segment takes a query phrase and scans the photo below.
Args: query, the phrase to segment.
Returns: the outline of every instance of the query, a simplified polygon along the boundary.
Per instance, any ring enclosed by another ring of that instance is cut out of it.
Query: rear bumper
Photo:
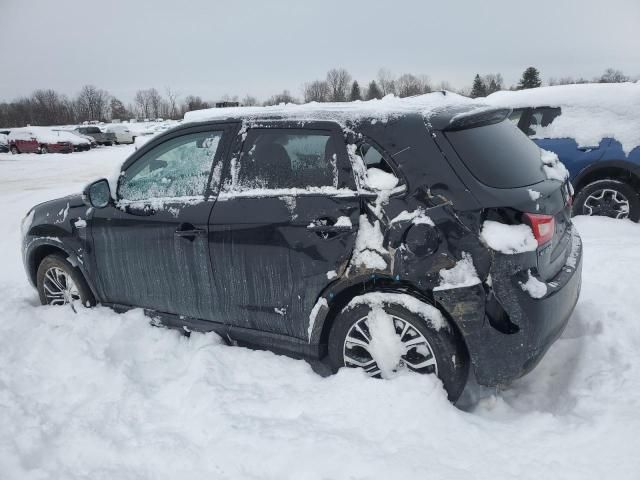
[[[577,302],[581,286],[582,260],[582,243],[574,228],[572,239],[572,252],[565,266],[552,280],[546,283],[547,293],[541,298],[534,298],[520,286],[526,275],[527,268],[523,271],[519,255],[508,255],[496,254],[491,271],[493,283],[488,295],[482,285],[439,292],[435,292],[435,299],[449,312],[465,340],[478,383],[490,386],[508,383],[532,370],[565,328]]]

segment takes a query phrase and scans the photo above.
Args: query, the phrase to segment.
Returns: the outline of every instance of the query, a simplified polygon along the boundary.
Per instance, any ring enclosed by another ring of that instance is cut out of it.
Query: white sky
[[[456,88],[470,85],[476,73],[502,72],[507,85],[516,83],[525,67],[532,65],[540,70],[544,79],[569,75],[590,78],[613,66],[632,76],[640,75],[640,0],[483,0],[416,1],[339,0],[305,1],[135,0],[0,0],[0,44],[4,53],[0,76],[0,101],[31,93],[35,88],[52,88],[73,96],[84,84],[92,83],[129,103],[137,89],[155,87],[162,93],[169,86],[183,95],[195,94],[212,101],[225,94],[265,98],[285,88],[300,97],[302,83],[322,77],[331,67],[345,67],[362,85],[374,78],[382,66],[399,75],[406,72],[428,75],[434,83],[446,79]]]

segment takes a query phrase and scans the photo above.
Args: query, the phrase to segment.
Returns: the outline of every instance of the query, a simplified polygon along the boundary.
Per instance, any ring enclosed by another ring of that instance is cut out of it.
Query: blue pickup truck
[[[619,140],[603,134],[602,138],[589,144],[580,143],[569,135],[546,137],[545,132],[553,131],[552,126],[562,118],[565,109],[569,109],[571,98],[562,99],[560,93],[573,93],[577,87],[583,92],[593,91],[594,97],[610,92],[611,97],[615,96],[618,91],[626,92],[631,91],[631,84],[625,89],[604,89],[600,86],[579,85],[581,86],[543,87],[536,92],[500,92],[499,103],[513,107],[510,119],[541,148],[556,153],[569,171],[571,180],[575,190],[573,209],[573,215],[601,215],[616,218],[628,218],[634,221],[640,221],[640,144],[623,145]],[[626,122],[625,129],[634,128],[640,133],[640,121],[635,126],[629,125],[629,115],[620,115],[620,122]],[[622,103],[620,98],[600,98],[606,110],[607,102],[612,99],[618,106]],[[593,121],[585,114],[583,128],[592,128],[587,122]],[[602,130],[616,131],[616,128],[607,127]],[[576,128],[580,129],[580,122],[573,122]],[[640,93],[640,85],[636,86]],[[635,95],[631,99],[635,102]]]

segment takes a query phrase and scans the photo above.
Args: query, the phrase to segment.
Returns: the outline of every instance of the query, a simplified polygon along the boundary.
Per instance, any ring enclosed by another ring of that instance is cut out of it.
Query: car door
[[[201,127],[176,132],[142,149],[123,166],[115,203],[103,209],[96,209],[90,221],[94,249],[93,253],[101,298],[108,303],[137,306],[164,312],[212,320],[211,289],[207,235],[207,223],[219,185],[221,162],[226,150],[229,127]]]
[[[215,302],[219,315],[238,331],[242,329],[254,329],[306,339],[309,314],[322,290],[345,268],[355,243],[360,207],[342,133],[336,125],[327,122],[307,123],[303,129],[297,124],[274,122],[251,128],[239,136],[225,172],[222,189],[209,221],[209,237]]]

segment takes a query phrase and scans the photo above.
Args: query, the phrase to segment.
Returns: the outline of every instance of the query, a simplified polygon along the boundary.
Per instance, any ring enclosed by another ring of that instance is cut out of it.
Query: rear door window
[[[337,150],[334,139],[330,131],[293,129],[251,129],[248,133],[239,159],[231,161],[231,182],[226,183],[222,190],[239,192],[254,190],[262,190],[303,189],[327,187],[338,188]]]
[[[475,177],[485,185],[497,188],[513,188],[531,185],[545,180],[540,157],[540,149],[529,139],[511,122],[504,121],[500,123],[463,130],[446,132],[447,137],[463,162]]]

